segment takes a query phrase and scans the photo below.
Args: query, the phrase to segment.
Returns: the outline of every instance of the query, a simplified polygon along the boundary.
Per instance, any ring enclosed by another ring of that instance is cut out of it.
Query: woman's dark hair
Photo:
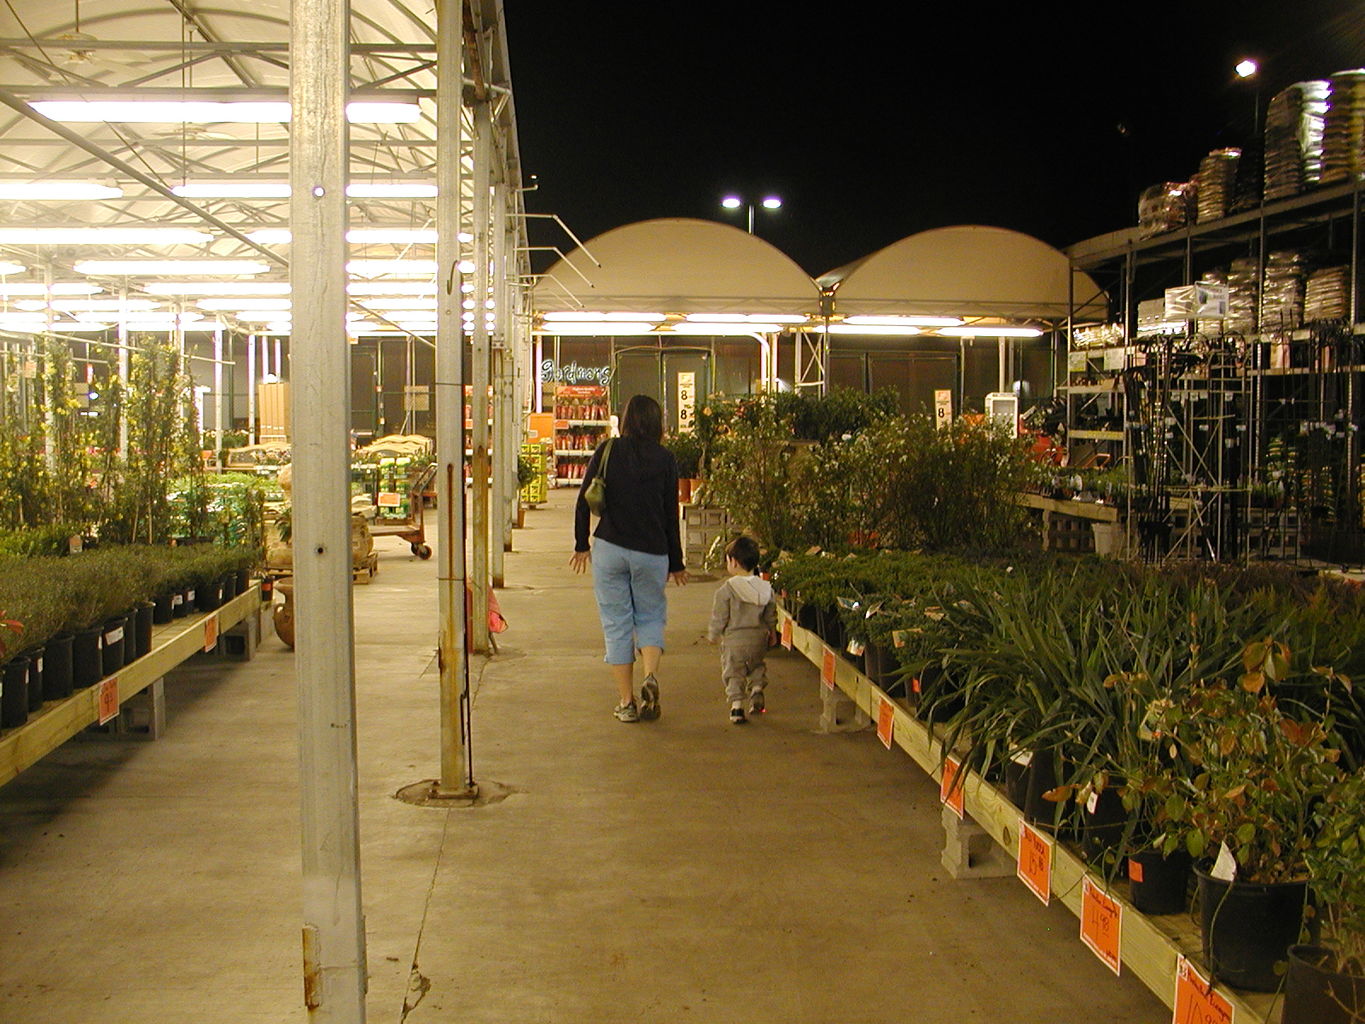
[[[630,399],[621,421],[621,436],[645,439],[660,443],[663,436],[663,414],[659,403],[651,397],[638,393]]]

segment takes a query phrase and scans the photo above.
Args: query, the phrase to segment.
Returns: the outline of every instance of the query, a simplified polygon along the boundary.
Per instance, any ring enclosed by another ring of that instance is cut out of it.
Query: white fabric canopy
[[[764,240],[733,226],[699,219],[671,218],[638,222],[604,232],[553,265],[535,286],[532,304],[537,313],[578,310],[601,312],[815,314],[819,311],[819,291],[814,281],[791,259]]]
[[[970,225],[939,228],[912,235],[819,279],[821,287],[834,287],[834,313],[844,315],[935,315],[1063,322],[1069,314],[1078,320],[1102,320],[1108,317],[1107,297],[1087,274],[1073,270],[1065,254],[1028,235],[1002,228]]]

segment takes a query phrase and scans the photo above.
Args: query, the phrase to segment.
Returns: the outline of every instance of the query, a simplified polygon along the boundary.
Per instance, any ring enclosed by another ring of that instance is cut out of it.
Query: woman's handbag
[[[583,494],[584,499],[593,515],[602,516],[607,506],[607,484],[605,476],[611,447],[614,439],[609,439],[604,446],[601,459],[594,477],[587,485]]]

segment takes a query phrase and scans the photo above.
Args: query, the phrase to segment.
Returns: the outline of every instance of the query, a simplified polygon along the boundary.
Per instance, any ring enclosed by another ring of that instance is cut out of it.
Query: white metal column
[[[293,0],[291,14],[291,278],[294,315],[291,350],[293,465],[293,535],[302,818],[304,991],[310,1021],[332,1024],[363,1024],[365,1017],[366,961],[359,855],[349,492],[349,350],[346,331],[345,255],[347,148],[346,122],[349,10],[346,0]]]
[[[491,354],[493,397],[493,436],[491,456],[492,470],[490,532],[490,575],[494,587],[503,587],[505,579],[504,555],[510,535],[507,505],[508,487],[504,473],[508,446],[506,426],[507,391],[505,377],[508,367],[508,314],[505,284],[507,273],[505,261],[508,253],[506,236],[508,188],[504,182],[498,182],[493,191],[491,242],[493,253],[493,271],[490,286],[490,297],[495,315]]]
[[[490,203],[493,130],[490,101],[476,100],[474,125],[473,224],[474,263],[472,371],[471,375],[472,463],[471,492],[473,609],[471,631],[471,650],[485,653],[490,647],[487,620],[488,602],[487,591],[490,584],[489,432],[490,340],[486,314],[490,285]]]

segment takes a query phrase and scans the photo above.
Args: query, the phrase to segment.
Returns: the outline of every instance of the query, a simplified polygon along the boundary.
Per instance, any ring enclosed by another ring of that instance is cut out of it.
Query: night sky
[[[1160,181],[1189,181],[1208,150],[1247,141],[1256,108],[1291,83],[1365,65],[1365,2],[1346,0],[1190,0],[1183,6],[1128,3],[940,4],[838,3],[801,6],[759,2],[595,4],[507,0],[506,17],[523,168],[541,187],[526,196],[528,211],[558,214],[582,240],[635,220],[680,216],[744,222],[718,206],[724,193],[780,193],[786,205],[778,214],[756,213],[756,231],[816,277],[915,232],[948,224],[975,223],[1021,230],[1059,247],[1135,223],[1138,192]],[[531,221],[532,243],[569,248],[569,240],[545,221]],[[1231,68],[1246,54],[1261,60],[1259,86],[1237,80]]]

